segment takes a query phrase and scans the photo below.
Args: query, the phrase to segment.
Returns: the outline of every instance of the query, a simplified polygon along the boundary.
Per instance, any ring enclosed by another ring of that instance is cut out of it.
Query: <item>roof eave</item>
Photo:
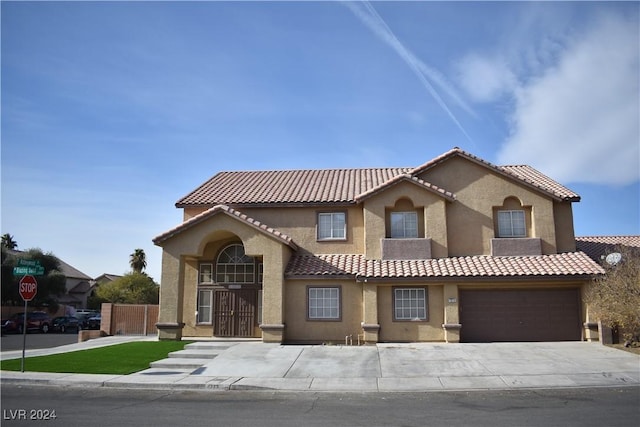
[[[224,214],[254,228],[264,234],[285,244],[294,250],[298,250],[298,247],[291,238],[276,230],[248,217],[236,210],[225,205],[217,205],[209,209],[184,222],[171,230],[160,235],[152,240],[155,245],[160,246],[162,243],[176,235],[202,222],[219,214]]]

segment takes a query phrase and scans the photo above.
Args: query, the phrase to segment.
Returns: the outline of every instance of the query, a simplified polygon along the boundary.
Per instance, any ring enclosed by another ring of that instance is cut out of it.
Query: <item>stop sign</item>
[[[19,282],[19,292],[21,296],[24,301],[31,301],[35,296],[37,292],[37,281],[33,276],[29,275],[25,275]]]

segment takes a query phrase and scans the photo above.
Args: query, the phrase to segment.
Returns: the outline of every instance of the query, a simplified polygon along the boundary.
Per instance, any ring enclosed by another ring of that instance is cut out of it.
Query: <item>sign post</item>
[[[22,322],[23,336],[23,343],[21,365],[21,372],[24,372],[24,367],[26,344],[26,335],[28,326],[27,303],[33,299],[37,293],[37,283],[36,278],[30,275],[26,275],[19,281],[19,291],[20,295],[24,301],[24,310]]]

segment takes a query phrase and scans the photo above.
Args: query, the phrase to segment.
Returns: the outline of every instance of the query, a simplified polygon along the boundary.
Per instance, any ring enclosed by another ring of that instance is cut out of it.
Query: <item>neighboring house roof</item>
[[[584,237],[576,237],[576,247],[590,256],[594,260],[599,262],[603,256],[616,251],[621,247],[636,248],[634,249],[640,251],[640,236],[586,236]]]
[[[410,278],[428,279],[459,278],[463,277],[481,279],[485,278],[564,277],[588,276],[604,274],[604,269],[581,251],[548,255],[511,257],[477,256],[411,260],[383,260],[365,259],[364,255],[354,254],[306,255],[293,256],[288,265],[285,274],[288,278],[352,276],[357,276],[363,279]]]
[[[80,279],[87,280],[91,280],[93,278],[75,268],[63,261],[58,258],[60,262],[60,271],[68,278]]]
[[[262,223],[234,209],[224,205],[217,205],[186,221],[153,239],[153,242],[158,245],[175,235],[184,231],[218,214],[224,214],[230,217],[238,220],[258,230],[259,231],[276,239],[296,250],[297,246],[289,236]]]
[[[519,182],[524,185],[547,194],[557,200],[580,201],[580,196],[536,170],[528,166],[496,166],[458,148],[454,148],[446,153],[418,167],[304,170],[220,172],[178,201],[176,207],[227,205],[238,206],[287,205],[342,204],[356,204],[368,195],[395,183],[399,179],[415,179],[421,173],[454,156],[460,156],[488,168],[497,173]],[[414,182],[447,198],[454,199],[455,195],[426,181],[420,180]]]
[[[76,293],[82,294],[86,293],[91,290],[92,286],[89,282],[85,281],[82,281],[68,291],[69,294]]]
[[[94,281],[98,283],[109,282],[111,282],[118,279],[122,277],[123,276],[119,275],[105,273],[95,278]]]

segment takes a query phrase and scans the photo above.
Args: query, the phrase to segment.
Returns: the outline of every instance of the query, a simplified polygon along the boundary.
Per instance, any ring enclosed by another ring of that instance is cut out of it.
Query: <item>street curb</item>
[[[297,393],[301,392],[310,393],[404,393],[467,392],[508,391],[512,392],[516,391],[539,390],[599,388],[640,388],[640,384],[635,383],[563,386],[526,386],[480,387],[405,389],[365,389],[347,389],[341,390],[318,388],[282,388],[248,384],[236,384],[245,378],[232,377],[218,383],[179,383],[169,382],[147,383],[117,381],[117,379],[102,381],[76,380],[61,378],[10,378],[1,378],[0,384],[5,384],[27,386],[32,385],[71,388],[94,388],[117,389],[191,391],[201,391],[220,392],[239,391]]]

